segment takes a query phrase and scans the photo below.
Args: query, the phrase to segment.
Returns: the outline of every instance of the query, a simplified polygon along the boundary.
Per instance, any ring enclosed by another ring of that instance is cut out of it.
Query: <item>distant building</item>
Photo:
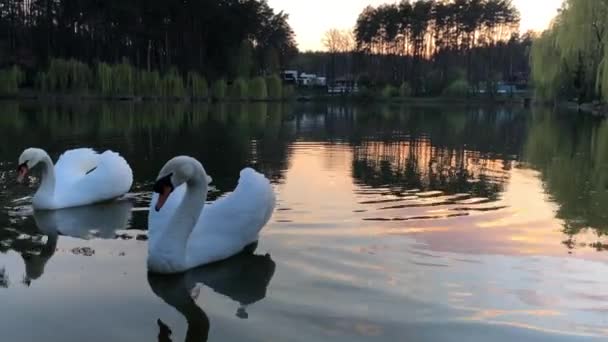
[[[293,84],[298,84],[299,79],[298,78],[298,72],[295,70],[285,70],[281,72],[281,77],[284,83]]]
[[[303,72],[300,75],[297,70],[285,70],[281,72],[281,78],[284,83],[307,87],[325,87],[327,84],[326,77],[317,76],[316,74],[311,74]]]
[[[324,77],[318,77],[317,75],[313,74],[302,73],[301,75],[300,73],[298,84],[302,86],[307,86],[311,87],[316,86],[326,86],[326,78]]]

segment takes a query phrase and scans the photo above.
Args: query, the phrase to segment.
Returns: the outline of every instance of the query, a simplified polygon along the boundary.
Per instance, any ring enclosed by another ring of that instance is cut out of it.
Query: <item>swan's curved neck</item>
[[[39,162],[42,166],[42,171],[41,184],[35,196],[47,196],[52,197],[54,193],[55,187],[55,175],[53,162],[48,154],[45,152],[43,157]]]
[[[168,263],[173,272],[181,272],[190,268],[187,258],[187,247],[188,239],[196,224],[203,209],[206,199],[208,187],[207,182],[207,175],[200,165],[196,169],[195,175],[186,182],[186,190],[181,202],[168,222],[167,226],[162,228],[162,232],[158,235],[158,240],[152,243],[150,253],[161,257],[164,262]]]

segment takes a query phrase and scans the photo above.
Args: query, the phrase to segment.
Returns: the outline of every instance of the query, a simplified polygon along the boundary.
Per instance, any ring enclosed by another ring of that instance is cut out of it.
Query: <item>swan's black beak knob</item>
[[[155,210],[158,212],[165,205],[166,201],[174,189],[173,185],[171,182],[171,178],[172,174],[170,174],[157,180],[158,181],[154,184],[153,191],[159,194],[157,201],[155,205]]]

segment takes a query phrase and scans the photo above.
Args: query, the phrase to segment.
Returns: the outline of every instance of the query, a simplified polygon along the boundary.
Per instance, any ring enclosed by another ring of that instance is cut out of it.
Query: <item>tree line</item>
[[[550,28],[544,32],[533,43],[531,57],[532,76],[538,97],[542,100],[571,99],[581,103],[596,100],[608,100],[608,20],[608,0],[565,0],[557,16],[553,21]]]
[[[327,32],[323,42],[330,56],[324,67],[330,79],[344,75],[360,79],[362,84],[372,86],[387,84],[398,86],[406,82],[415,95],[438,95],[452,86],[466,92],[471,88],[493,89],[498,81],[504,81],[525,83],[529,72],[529,49],[532,39],[531,33],[519,34],[519,13],[510,0],[404,0],[399,3],[366,7],[359,15],[353,31],[343,30],[332,30]],[[306,59],[297,60],[302,65],[318,65],[318,54],[309,54]]]
[[[214,80],[223,77],[230,79],[277,73],[297,52],[294,33],[288,23],[288,15],[282,12],[276,13],[265,0],[180,1],[176,0],[155,1],[81,0],[77,1],[59,0],[5,0],[0,3],[0,68],[18,64],[27,71],[47,69],[52,58],[73,59],[91,65],[102,63],[116,65],[126,61],[135,68],[150,71],[157,70],[163,73],[174,68],[184,75],[189,71],[196,71]]]

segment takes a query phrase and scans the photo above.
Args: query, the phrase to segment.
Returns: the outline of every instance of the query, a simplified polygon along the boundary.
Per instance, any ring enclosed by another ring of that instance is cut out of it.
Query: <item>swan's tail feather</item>
[[[253,169],[248,167],[243,169],[240,173],[239,184],[248,185],[248,186],[253,185],[266,186],[270,185],[270,181],[262,174],[258,172]]]
[[[264,203],[266,206],[260,209],[263,210],[263,221],[265,225],[270,220],[276,204],[276,199],[274,191],[269,179],[264,176],[263,174],[258,172],[251,168],[244,168],[240,174],[239,185],[237,188],[247,189],[247,191],[253,191],[261,197],[260,203]]]
[[[128,189],[131,187],[133,180],[133,173],[131,168],[128,163],[119,153],[109,150],[107,150],[100,155],[98,168],[106,170],[111,177],[116,179],[116,181],[120,180],[120,182],[124,187]]]

